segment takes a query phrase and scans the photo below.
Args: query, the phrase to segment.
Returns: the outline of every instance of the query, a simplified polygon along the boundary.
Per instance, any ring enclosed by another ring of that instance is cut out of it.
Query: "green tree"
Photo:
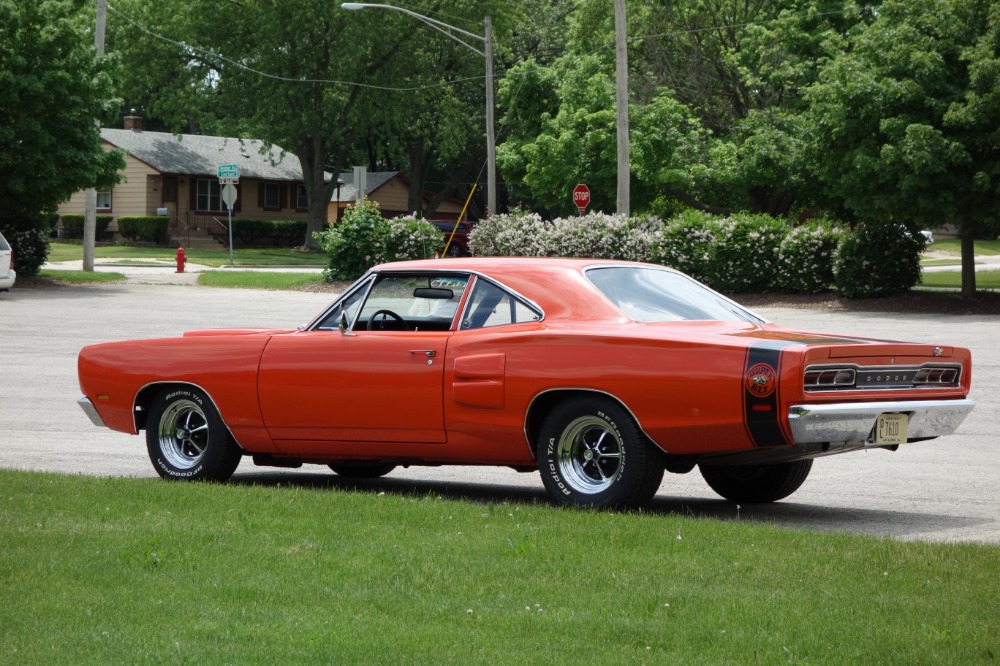
[[[959,227],[962,240],[963,272],[962,295],[975,294],[974,241],[977,234],[997,223],[1000,212],[996,204],[1000,196],[1000,92],[1000,62],[997,57],[999,12],[996,3],[985,0],[890,0],[882,4],[874,21],[851,36],[850,45],[824,67],[818,82],[808,89],[810,134],[813,138],[812,167],[828,192],[861,220],[914,224],[933,228],[952,222]]]
[[[365,110],[385,103],[382,76],[397,49],[406,49],[416,39],[394,26],[359,13],[345,12],[326,0],[264,0],[242,3],[236,10],[231,4],[207,0],[161,3],[122,0],[112,18],[110,48],[119,54],[123,65],[121,76],[125,95],[145,101],[147,113],[166,122],[174,131],[190,131],[257,138],[280,146],[299,158],[309,202],[309,221],[304,245],[317,248],[313,234],[325,227],[328,203],[365,119]]]
[[[97,55],[90,29],[94,22],[81,11],[84,2],[73,0],[0,0],[0,169],[0,210],[12,219],[20,215],[49,211],[76,191],[90,187],[107,186],[117,182],[114,174],[125,165],[120,153],[103,151],[95,121],[110,105],[110,78],[105,72],[105,61]]]

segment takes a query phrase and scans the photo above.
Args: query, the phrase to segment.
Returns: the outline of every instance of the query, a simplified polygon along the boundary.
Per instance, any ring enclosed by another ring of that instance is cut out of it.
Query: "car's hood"
[[[263,334],[267,335],[271,335],[292,332],[285,329],[273,328],[268,329],[262,328],[234,328],[230,329],[208,329],[187,331],[183,333],[183,337],[199,337],[222,336],[255,335]]]

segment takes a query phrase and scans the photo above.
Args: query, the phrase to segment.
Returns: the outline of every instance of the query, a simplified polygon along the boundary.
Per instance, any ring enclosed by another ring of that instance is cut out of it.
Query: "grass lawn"
[[[278,290],[296,290],[308,285],[324,283],[322,275],[313,273],[290,273],[247,271],[208,271],[198,274],[198,285],[205,286]]]
[[[38,273],[39,277],[52,278],[66,283],[75,284],[112,283],[125,281],[125,276],[119,273],[107,272],[90,272],[70,270],[59,270],[41,269]]]
[[[926,247],[927,250],[939,251],[953,253],[956,255],[956,259],[960,259],[961,247],[961,239],[947,239],[937,240],[932,244]],[[1000,240],[995,240],[987,241],[978,239],[975,243],[975,254],[980,255],[995,255],[1000,254]]]
[[[1000,549],[984,545],[911,543],[680,516],[568,510],[539,504],[473,502],[357,489],[192,484],[0,471],[0,568],[5,599],[0,608],[0,662],[24,664],[187,663],[666,664],[835,663],[963,664],[993,662],[1000,657]]]
[[[254,266],[316,266],[327,267],[330,257],[324,253],[303,252],[288,248],[249,248],[234,251],[234,260],[236,265]],[[95,258],[113,258],[125,260],[152,258],[173,262],[177,250],[170,248],[118,246],[95,247]],[[189,262],[202,264],[215,267],[230,265],[228,249],[208,250],[197,249],[185,250]],[[47,261],[56,262],[78,260],[82,259],[83,245],[73,243],[53,241]]]
[[[961,287],[961,273],[957,271],[922,273],[920,285],[928,287],[945,288],[953,288],[957,289]],[[1000,289],[1000,269],[991,271],[977,271],[976,276],[976,290]]]

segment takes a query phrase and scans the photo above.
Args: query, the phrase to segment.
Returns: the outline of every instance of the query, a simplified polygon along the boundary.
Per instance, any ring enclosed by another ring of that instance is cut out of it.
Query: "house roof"
[[[283,181],[301,181],[303,177],[299,158],[292,154],[284,152],[281,147],[274,145],[261,154],[264,143],[258,140],[195,135],[101,128],[101,138],[109,143],[124,150],[162,173],[189,175],[216,175],[218,166],[224,164],[237,164],[240,168],[241,177]]]
[[[354,185],[354,176],[353,172],[342,172],[339,177],[339,187],[334,190],[331,199],[332,202],[352,202],[356,200],[357,191]],[[399,174],[399,171],[389,171],[385,172],[367,172],[366,179],[366,189],[365,196],[369,195]]]

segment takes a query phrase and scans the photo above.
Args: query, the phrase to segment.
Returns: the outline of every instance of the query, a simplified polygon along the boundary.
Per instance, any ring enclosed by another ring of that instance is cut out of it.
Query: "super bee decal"
[[[793,343],[768,340],[748,348],[745,361],[743,388],[743,398],[744,421],[747,433],[755,446],[767,446],[788,445],[792,444],[782,429],[780,421],[778,380],[781,361],[781,349]]]

